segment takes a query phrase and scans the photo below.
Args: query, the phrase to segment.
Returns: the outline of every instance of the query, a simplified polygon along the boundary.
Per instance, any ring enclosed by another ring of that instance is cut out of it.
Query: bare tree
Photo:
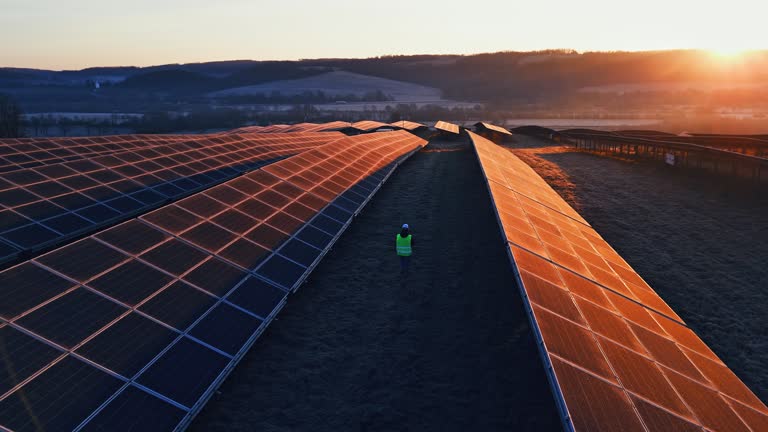
[[[0,138],[13,138],[21,136],[22,132],[21,110],[20,108],[13,99],[6,95],[0,94]]]

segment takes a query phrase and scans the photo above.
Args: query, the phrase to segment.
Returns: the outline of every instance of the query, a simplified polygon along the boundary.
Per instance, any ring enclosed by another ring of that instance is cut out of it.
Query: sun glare
[[[711,55],[722,60],[733,60],[743,56],[750,51],[747,49],[736,47],[723,46],[721,47],[717,47],[711,48],[707,50]]]

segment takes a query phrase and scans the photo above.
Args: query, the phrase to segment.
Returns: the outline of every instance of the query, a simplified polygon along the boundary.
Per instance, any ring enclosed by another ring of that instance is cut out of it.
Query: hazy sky
[[[765,24],[766,2],[753,0],[708,1],[696,0],[474,0],[465,2],[428,0],[208,0],[0,0],[0,66],[66,69],[113,65],[144,65],[236,59],[289,59],[331,57],[366,57],[388,54],[467,53],[554,48],[571,48],[579,50],[637,50],[687,48],[716,49],[722,51],[768,48],[768,28]]]

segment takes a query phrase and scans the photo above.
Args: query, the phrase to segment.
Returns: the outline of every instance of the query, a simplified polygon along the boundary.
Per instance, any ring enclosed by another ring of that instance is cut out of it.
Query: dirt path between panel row
[[[474,152],[465,151],[419,152],[396,171],[312,275],[310,280],[289,303],[192,425],[194,431],[257,430],[272,431],[428,431],[560,430],[560,424],[505,252]],[[394,237],[402,223],[410,223],[416,244],[411,273],[405,287],[401,284],[397,259],[394,253]]]

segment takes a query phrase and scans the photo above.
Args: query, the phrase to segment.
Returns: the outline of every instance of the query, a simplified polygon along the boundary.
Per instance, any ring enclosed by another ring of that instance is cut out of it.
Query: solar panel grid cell
[[[3,425],[15,431],[64,430],[74,430],[82,420],[97,408],[106,399],[119,389],[122,384],[120,380],[72,356],[68,356],[53,365],[23,387],[0,401],[0,417]],[[75,381],[78,385],[71,385]]]
[[[499,170],[497,160],[508,161],[513,166],[522,163],[504,149],[473,135],[473,140],[506,238],[509,242],[510,254],[520,277],[522,293],[529,303],[536,332],[541,335],[545,362],[554,366],[552,379],[555,393],[563,402],[565,424],[577,430],[639,430],[672,427],[676,430],[701,430],[702,426],[712,430],[746,430],[746,423],[760,424],[768,414],[768,409],[711,351],[600,236],[558,205],[547,206],[529,202],[532,195],[506,187],[490,178]],[[573,260],[576,256],[588,271]],[[748,409],[742,417],[736,413],[740,410]]]

